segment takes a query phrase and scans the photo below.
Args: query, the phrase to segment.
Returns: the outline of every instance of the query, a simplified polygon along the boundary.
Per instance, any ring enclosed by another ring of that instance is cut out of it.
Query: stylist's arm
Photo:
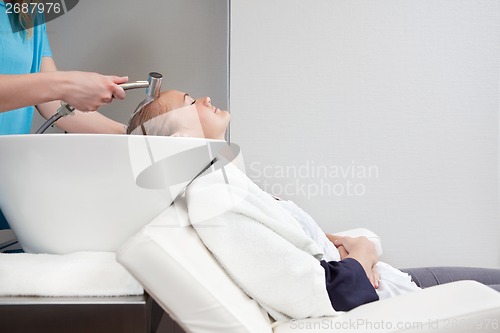
[[[16,109],[31,105],[38,105],[47,102],[57,100],[61,100],[73,106],[80,111],[94,111],[103,105],[111,102],[113,97],[120,99],[125,98],[125,91],[118,85],[128,81],[128,77],[107,76],[95,73],[81,72],[66,72],[56,71],[54,61],[49,57],[44,57],[42,63],[42,68],[40,73],[16,75],[0,75],[0,112]]]
[[[125,92],[118,84],[127,82],[128,78],[126,77],[106,76],[94,73],[78,72],[58,72],[52,57],[44,57],[41,66],[41,74],[54,74],[63,73],[67,78],[65,92],[60,99],[77,108],[74,115],[61,118],[56,122],[56,126],[70,133],[98,133],[121,134],[125,133],[124,125],[118,122],[104,116],[98,112],[80,112],[83,111],[95,110],[99,107],[111,102],[114,97],[121,99],[125,98]],[[60,101],[52,101],[45,103],[35,105],[41,115],[47,119],[53,115],[60,106]]]

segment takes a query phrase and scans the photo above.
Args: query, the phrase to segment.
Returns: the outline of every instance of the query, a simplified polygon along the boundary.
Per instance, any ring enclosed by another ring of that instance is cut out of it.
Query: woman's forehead
[[[161,97],[167,104],[171,104],[177,106],[183,106],[186,100],[186,99],[190,98],[188,93],[187,95],[187,93],[175,90],[171,90],[163,93]]]
[[[184,95],[185,97],[186,93],[181,91],[175,90],[169,90],[165,92],[164,93],[163,95],[167,98],[173,100],[184,100]]]

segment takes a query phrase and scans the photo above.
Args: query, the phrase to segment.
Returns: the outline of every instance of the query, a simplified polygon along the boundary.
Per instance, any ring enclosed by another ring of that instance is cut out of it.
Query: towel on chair
[[[101,296],[143,295],[143,288],[115,259],[115,252],[76,252],[71,254],[62,255],[21,253],[17,254],[0,254],[0,296]]]
[[[314,241],[305,235],[297,221],[286,211],[267,193],[263,191],[249,179],[246,175],[230,163],[222,169],[198,178],[187,188],[186,199],[190,221],[202,241],[237,284],[251,297],[255,299],[271,316],[278,320],[300,319],[310,317],[331,316],[337,314],[331,305],[326,289],[325,272],[319,261],[322,255],[320,250]]]

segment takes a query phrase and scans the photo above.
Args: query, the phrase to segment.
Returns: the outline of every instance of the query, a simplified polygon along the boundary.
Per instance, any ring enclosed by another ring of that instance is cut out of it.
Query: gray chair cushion
[[[489,286],[498,291],[500,291],[500,269],[477,268],[465,267],[423,267],[421,268],[411,268],[401,269],[406,273],[410,274],[414,282],[420,287],[425,288],[436,285],[462,280],[474,280]]]

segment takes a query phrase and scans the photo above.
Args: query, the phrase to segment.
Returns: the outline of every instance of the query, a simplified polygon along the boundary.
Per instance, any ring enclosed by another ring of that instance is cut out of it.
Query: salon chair
[[[422,332],[433,331],[464,332],[464,328],[481,325],[481,331],[492,332],[500,330],[500,293],[496,290],[500,284],[500,270],[490,270],[467,268],[415,268],[406,270],[420,286],[426,288],[421,291],[363,305],[336,317],[315,318],[286,322],[274,322],[258,303],[245,294],[226,273],[203,244],[190,224],[184,202],[180,199],[124,244],[117,254],[117,260],[128,269],[165,311],[179,325],[175,332],[198,333],[237,333],[344,332],[361,330],[383,332]],[[359,235],[360,229],[345,235]],[[380,246],[377,236],[372,234],[372,239]],[[477,277],[480,282],[466,280]],[[369,232],[361,228],[362,234]],[[490,284],[492,288],[479,282]]]

